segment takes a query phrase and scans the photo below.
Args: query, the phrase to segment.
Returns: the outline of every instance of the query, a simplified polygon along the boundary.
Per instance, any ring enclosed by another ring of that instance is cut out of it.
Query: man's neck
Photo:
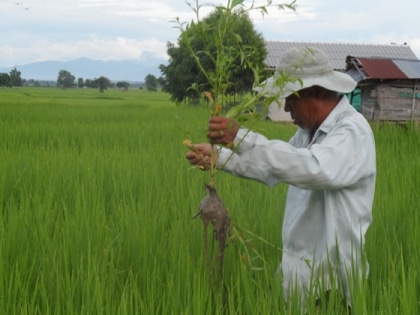
[[[309,131],[309,143],[312,142],[314,136],[319,127],[334,109],[340,101],[342,96],[337,97],[337,98],[329,100],[324,100],[318,105],[320,105],[319,109],[322,110],[320,116],[319,123],[311,128]]]

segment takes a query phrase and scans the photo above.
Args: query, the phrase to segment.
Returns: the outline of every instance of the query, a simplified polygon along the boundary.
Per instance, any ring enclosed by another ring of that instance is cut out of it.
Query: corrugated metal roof
[[[362,58],[349,56],[346,60],[347,64],[347,68],[346,73],[350,75],[354,80],[358,82],[366,80],[383,80],[406,79],[420,80],[420,60],[393,59],[385,58]]]
[[[265,62],[268,68],[275,68],[279,59],[286,49],[297,47],[312,47],[317,48],[325,52],[329,58],[334,69],[344,71],[346,67],[346,57],[350,55],[354,56],[370,58],[390,58],[401,59],[418,60],[416,56],[409,46],[405,45],[376,45],[360,44],[338,43],[327,43],[305,42],[293,42],[271,41],[266,41],[266,46],[268,54]]]
[[[376,59],[358,58],[358,60],[362,66],[369,79],[408,79],[407,75],[394,63],[392,59]]]
[[[393,60],[393,61],[401,70],[401,71],[405,73],[408,78],[420,78],[420,62],[414,62],[410,60]]]

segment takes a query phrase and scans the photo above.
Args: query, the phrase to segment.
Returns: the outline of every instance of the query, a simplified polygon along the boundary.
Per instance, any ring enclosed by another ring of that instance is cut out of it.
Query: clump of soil
[[[220,261],[220,272],[223,273],[223,269],[224,251],[226,247],[230,224],[230,217],[214,186],[206,184],[205,185],[208,194],[201,202],[198,212],[192,217],[195,218],[200,215],[204,225],[204,240],[206,260],[208,267],[209,265],[208,241],[207,230],[209,223],[211,223],[213,227],[213,231],[214,239],[219,243],[219,251],[217,256]]]

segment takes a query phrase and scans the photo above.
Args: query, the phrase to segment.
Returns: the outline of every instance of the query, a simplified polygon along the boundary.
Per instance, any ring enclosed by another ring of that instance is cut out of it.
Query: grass
[[[286,186],[281,184],[273,189],[219,172],[216,186],[230,213],[235,224],[255,234],[243,233],[244,241],[233,240],[226,250],[225,281],[229,299],[223,309],[220,300],[222,289],[209,282],[203,251],[203,229],[200,221],[191,219],[205,193],[203,184],[208,181],[208,173],[192,169],[184,159],[185,151],[182,140],[190,136],[194,142],[204,141],[208,110],[197,107],[178,107],[171,103],[167,94],[136,90],[123,91],[109,90],[102,94],[95,90],[40,88],[0,89],[0,307],[1,314],[299,314],[298,310],[284,308],[281,290],[274,277],[280,258],[280,237]],[[367,235],[367,255],[370,265],[370,276],[362,292],[355,292],[354,314],[419,314],[420,308],[420,251],[417,242],[420,236],[420,159],[419,131],[412,124],[405,128],[389,124],[372,125],[376,138],[378,162],[378,176],[374,210],[374,221]],[[261,122],[258,126],[268,137],[288,139],[296,128],[290,125]],[[324,314],[337,314],[337,308],[318,312]]]

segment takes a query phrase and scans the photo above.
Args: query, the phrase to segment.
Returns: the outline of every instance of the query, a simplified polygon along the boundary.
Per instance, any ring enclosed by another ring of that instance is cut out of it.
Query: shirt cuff
[[[236,136],[234,140],[234,145],[233,149],[225,147],[219,146],[218,149],[218,160],[216,166],[219,169],[223,169],[228,170],[233,165],[228,165],[233,163],[232,160],[235,160],[234,156],[241,153],[254,146],[255,140],[255,133],[251,132],[250,130],[245,128],[238,129],[238,131]]]
[[[238,131],[234,141],[234,144],[236,148],[236,152],[240,153],[241,152],[245,151],[250,148],[252,148],[255,144],[255,142],[256,134],[248,129],[244,128],[242,128],[238,130]]]

